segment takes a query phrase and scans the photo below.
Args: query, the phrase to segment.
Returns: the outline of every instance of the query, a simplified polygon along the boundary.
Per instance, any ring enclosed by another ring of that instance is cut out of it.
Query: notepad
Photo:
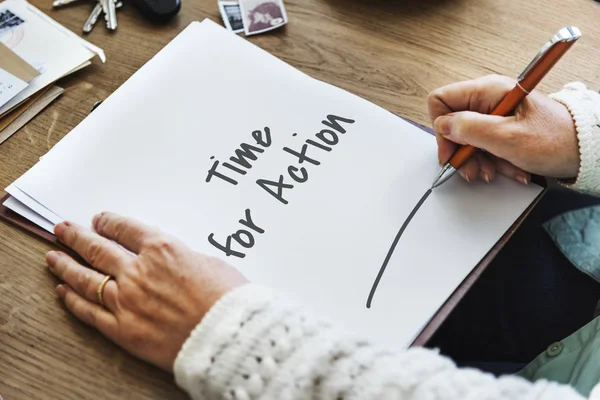
[[[431,194],[397,243],[370,309],[365,306],[372,284],[401,225],[439,171],[435,138],[369,101],[309,76],[210,21],[192,23],[66,136],[32,168],[6,189],[13,197],[6,205],[48,230],[64,218],[89,227],[94,214],[107,210],[134,217],[176,236],[197,251],[220,257],[235,266],[251,281],[274,288],[315,313],[361,335],[390,346],[406,347],[454,290],[543,190],[535,184],[526,186],[501,177],[493,184],[467,183],[455,177]]]

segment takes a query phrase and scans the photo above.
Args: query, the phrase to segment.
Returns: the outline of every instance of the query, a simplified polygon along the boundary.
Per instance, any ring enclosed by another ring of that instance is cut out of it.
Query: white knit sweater
[[[185,343],[175,362],[175,375],[177,383],[195,399],[274,399],[278,400],[297,399],[347,400],[354,399],[435,400],[504,399],[508,400],[533,399],[564,400],[583,399],[572,388],[545,381],[539,381],[533,384],[520,378],[508,376],[500,378],[472,369],[458,369],[451,360],[432,350],[413,348],[403,352],[392,352],[337,328],[306,314],[303,310],[288,304],[267,288],[249,284],[230,292],[214,305]],[[586,89],[582,83],[572,83],[551,97],[567,106],[575,121],[580,145],[581,167],[576,182],[570,185],[573,189],[589,193],[600,194],[600,95]],[[600,400],[600,390],[598,386],[589,399]]]

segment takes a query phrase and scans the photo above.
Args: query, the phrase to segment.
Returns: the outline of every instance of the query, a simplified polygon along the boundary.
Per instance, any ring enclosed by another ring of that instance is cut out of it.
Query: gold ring
[[[97,292],[99,303],[101,306],[106,307],[104,303],[103,294],[104,289],[107,283],[112,277],[109,275],[107,275],[98,286]]]

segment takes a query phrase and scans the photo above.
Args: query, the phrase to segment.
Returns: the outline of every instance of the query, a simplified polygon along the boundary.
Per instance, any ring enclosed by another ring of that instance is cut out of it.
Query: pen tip
[[[457,170],[449,164],[447,162],[440,170],[438,174],[431,187],[431,191],[432,190],[436,188],[445,182],[452,177]]]

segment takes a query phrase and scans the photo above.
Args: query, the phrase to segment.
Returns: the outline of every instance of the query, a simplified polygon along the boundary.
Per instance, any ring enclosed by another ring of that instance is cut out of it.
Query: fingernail
[[[64,299],[66,295],[67,291],[67,290],[64,284],[60,284],[56,286],[56,291],[58,295],[61,299]]]
[[[528,185],[529,182],[527,177],[523,175],[518,175],[517,180],[518,178],[518,182],[519,181],[525,185]]]
[[[450,122],[451,116],[449,115],[444,115],[446,116],[441,116],[437,118],[434,122],[434,127],[435,131],[443,135],[447,135],[450,134]]]
[[[486,173],[483,174],[485,182],[489,184],[490,183],[490,179],[488,174]]]
[[[50,267],[52,268],[60,256],[61,255],[57,252],[55,251],[51,251],[46,254],[46,260]]]
[[[93,227],[96,232],[98,231],[98,224],[100,217],[101,219],[102,213],[101,213],[99,214],[98,214],[93,217],[92,224]]]
[[[468,173],[465,173],[464,176],[465,180],[470,183],[471,181],[469,176]]]
[[[55,226],[54,231],[55,235],[60,239],[62,239],[63,238],[65,233],[68,229],[70,225],[71,224],[65,221],[60,223]]]

